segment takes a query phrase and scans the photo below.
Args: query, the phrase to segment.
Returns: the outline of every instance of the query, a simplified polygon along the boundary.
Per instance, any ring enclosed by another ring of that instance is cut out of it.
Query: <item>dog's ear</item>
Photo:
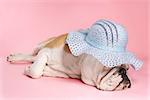
[[[128,64],[121,64],[121,67],[127,70],[129,69],[130,65]]]
[[[65,43],[64,50],[64,51],[71,54],[71,52],[68,45],[66,44]]]

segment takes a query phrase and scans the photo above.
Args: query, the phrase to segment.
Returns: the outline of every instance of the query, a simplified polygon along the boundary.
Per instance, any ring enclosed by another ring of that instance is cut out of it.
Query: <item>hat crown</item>
[[[126,31],[124,27],[117,23],[111,21],[105,20],[99,20],[95,22],[90,28],[86,38],[87,43],[89,43],[91,45],[101,49],[115,51],[125,51],[126,49],[127,44],[128,40],[127,32]]]

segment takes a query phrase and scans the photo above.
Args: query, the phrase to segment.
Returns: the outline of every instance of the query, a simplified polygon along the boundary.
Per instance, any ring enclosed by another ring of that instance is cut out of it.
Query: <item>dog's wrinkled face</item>
[[[128,88],[132,87],[131,86],[131,83],[127,75],[128,65],[123,64],[123,65],[112,68],[108,70],[104,71],[106,73],[102,76],[101,74],[98,78],[99,78],[97,82],[97,88],[103,90],[109,90],[107,91],[111,90],[109,91],[116,90],[122,90]]]
[[[127,75],[127,70],[129,69],[129,65],[127,64],[122,64],[111,68],[111,67],[104,66],[104,65],[91,55],[85,54],[83,54],[80,60],[81,60],[79,65],[81,65],[81,70],[82,80],[86,83],[97,87],[98,89],[108,91],[121,90],[131,87],[131,83]]]

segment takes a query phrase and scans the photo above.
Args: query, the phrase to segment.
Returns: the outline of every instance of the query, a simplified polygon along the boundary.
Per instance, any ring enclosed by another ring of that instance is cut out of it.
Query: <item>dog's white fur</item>
[[[70,78],[75,78],[80,79],[85,83],[89,85],[95,86],[99,89],[104,90],[120,90],[129,86],[129,84],[121,83],[122,84],[117,87],[117,86],[123,79],[122,75],[118,73],[119,68],[109,68],[104,66],[96,59],[92,56],[91,55],[83,54],[77,57],[73,56],[70,52],[66,52],[64,48],[67,46],[64,42],[60,43],[58,47],[57,45],[56,48],[54,43],[54,47],[45,46],[47,45],[57,38],[57,37],[54,38],[50,39],[47,41],[43,42],[35,49],[33,54],[29,55],[19,54],[11,55],[8,57],[8,61],[15,62],[27,61],[28,62],[32,62],[34,63],[30,66],[25,68],[25,72],[24,70],[25,75],[29,76],[33,78],[39,78],[42,76],[60,77],[67,78],[72,77]],[[60,40],[59,38],[58,40],[54,42],[56,42]]]

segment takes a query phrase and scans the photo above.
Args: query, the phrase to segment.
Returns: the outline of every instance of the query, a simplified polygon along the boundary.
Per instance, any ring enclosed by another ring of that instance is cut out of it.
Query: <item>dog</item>
[[[84,30],[81,30],[74,32],[65,33],[65,34],[50,38],[47,40],[40,43],[37,47],[32,54],[27,55],[23,54],[14,54],[7,57],[7,61],[13,63],[26,62],[30,62],[34,63],[30,66],[25,68],[24,74],[34,79],[39,78],[42,76],[56,77],[71,78],[81,79],[84,83],[89,85],[94,86],[98,89],[106,91],[124,90],[131,87],[131,82],[127,74],[128,68],[129,70],[130,64],[136,71],[144,64],[140,60],[135,57],[135,55],[128,51],[126,49],[128,38],[127,33],[123,26],[115,22],[107,20],[97,20],[91,27]]]
[[[7,57],[7,61],[11,62],[12,63],[27,62],[34,63],[30,66],[25,68],[24,74],[34,79],[39,78],[42,76],[56,77],[71,78],[81,79],[84,83],[92,86],[96,86],[97,89],[108,91],[122,90],[131,87],[131,83],[127,75],[127,70],[129,69],[129,65],[125,64],[120,65],[113,68],[110,68],[103,65],[92,56],[87,54],[83,54],[77,57],[71,54],[71,53],[67,44],[65,44],[65,40],[67,36],[67,34],[65,34],[60,36],[51,38],[39,44],[32,54],[28,55],[22,54],[14,54]]]

